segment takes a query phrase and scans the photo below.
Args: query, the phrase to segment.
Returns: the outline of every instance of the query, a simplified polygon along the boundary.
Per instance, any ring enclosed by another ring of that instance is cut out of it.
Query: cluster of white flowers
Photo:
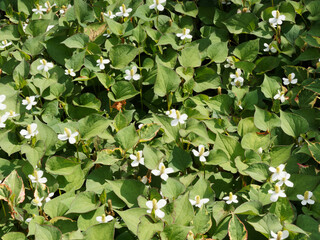
[[[172,109],[168,111],[167,110],[166,115],[167,115],[171,118],[173,118],[173,120],[171,122],[171,126],[177,126],[178,124],[179,123],[184,124],[188,117],[188,115],[186,114],[181,114],[178,110]]]

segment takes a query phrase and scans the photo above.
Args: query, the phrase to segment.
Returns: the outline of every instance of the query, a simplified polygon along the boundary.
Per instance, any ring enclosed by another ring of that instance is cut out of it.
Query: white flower
[[[209,199],[207,198],[200,199],[200,197],[201,196],[197,195],[195,196],[195,200],[189,199],[189,200],[191,204],[196,206],[197,207],[201,208],[203,204],[205,204],[209,202]]]
[[[31,97],[26,97],[26,99],[22,100],[22,105],[27,105],[26,109],[29,110],[33,107],[32,106],[37,104],[37,102],[35,100],[36,96],[29,96]]]
[[[227,204],[231,204],[233,202],[234,203],[238,203],[237,196],[232,194],[230,191],[229,196],[224,197],[223,200],[225,200]]]
[[[75,137],[78,136],[79,132],[75,131],[77,132],[72,133],[70,129],[68,128],[64,128],[64,133],[62,134],[58,134],[58,139],[63,141],[68,140],[70,144],[74,144],[76,141]]]
[[[29,21],[29,19],[26,19],[26,22],[22,24],[24,25],[22,26],[24,33],[28,25]]]
[[[148,180],[147,176],[143,176],[140,181],[145,184],[146,184]]]
[[[183,31],[183,33],[177,33],[176,36],[180,38],[182,40],[186,39],[184,38],[191,39],[192,39],[192,35],[189,34],[191,30],[186,28],[184,28]]]
[[[137,67],[135,66],[133,66],[131,70],[125,70],[126,75],[123,77],[127,80],[131,80],[132,79],[137,81],[138,80],[142,77],[141,76],[140,74],[137,74]]]
[[[201,162],[206,162],[206,158],[204,157],[207,157],[209,155],[209,151],[206,151],[205,153],[205,149],[204,145],[200,145],[198,146],[198,150],[197,152],[194,148],[192,151],[193,153],[197,158],[198,156]]]
[[[280,99],[281,103],[285,102],[286,99],[285,94],[282,90],[281,93],[279,89],[278,92],[274,97],[275,100]]]
[[[11,110],[10,111],[5,113],[6,116],[7,114],[8,118],[13,118],[18,116],[21,115],[14,112],[16,111]]]
[[[34,218],[32,217],[25,219],[25,222],[28,223]]]
[[[69,75],[73,77],[77,76],[76,75],[73,69],[65,69],[65,75]]]
[[[176,110],[174,109],[170,109],[172,110],[166,111],[166,115],[167,115],[171,118],[176,118]]]
[[[43,184],[47,182],[47,178],[41,176],[43,176],[43,171],[41,170],[35,169],[33,175],[29,174],[28,176],[30,179],[32,183],[39,183]]]
[[[47,197],[45,198],[45,202],[49,202],[51,199],[52,196],[53,198],[54,193],[49,193]]]
[[[279,182],[276,183],[280,186],[282,186],[284,184],[289,187],[293,187],[294,184],[290,181],[287,179],[289,179],[291,175],[289,173],[285,172],[284,171],[282,177]]]
[[[48,63],[45,59],[41,59],[40,62],[42,64],[38,66],[37,69],[38,70],[40,71],[43,70],[46,72],[48,72],[50,68],[53,68],[53,63],[49,62]]]
[[[270,240],[280,240],[285,239],[289,236],[289,232],[286,230],[282,231],[278,231],[277,234],[272,231],[271,232],[272,239],[271,237]]]
[[[234,73],[236,74],[230,74],[230,78],[234,79],[234,82],[231,82],[231,85],[236,86],[238,87],[243,85],[244,80],[241,76],[242,72],[241,73],[241,69],[237,68],[236,72]]]
[[[118,12],[117,11],[116,16],[124,17],[128,17],[130,12],[132,11],[132,8],[131,8],[126,9],[126,7],[123,3],[122,5],[119,9],[120,9],[120,12]]]
[[[42,202],[44,197],[40,198],[37,190],[35,190],[34,197],[34,198],[31,203],[33,203],[31,204],[39,207],[43,206],[42,205]]]
[[[285,85],[289,85],[290,83],[292,84],[296,84],[298,80],[295,78],[295,74],[293,73],[292,73],[288,75],[288,78],[282,78],[284,82],[283,84]]]
[[[161,162],[159,165],[159,171],[158,169],[154,170],[151,171],[153,175],[157,176],[161,175],[159,176],[165,181],[167,181],[168,177],[168,174],[172,173],[175,171],[171,168],[166,168],[164,164]]]
[[[226,68],[230,68],[229,67],[233,69],[235,69],[235,63],[232,58],[233,57],[229,57],[226,59],[227,63],[228,64],[224,64],[225,69]]]
[[[272,16],[275,18],[269,18],[269,23],[274,27],[278,26],[276,25],[281,25],[282,23],[282,21],[284,21],[286,17],[284,15],[280,15],[280,12],[278,10],[274,10],[273,12],[272,10]]]
[[[47,12],[47,9],[42,7],[42,5],[36,4],[36,8],[31,10],[36,14],[38,14],[42,15],[44,13],[42,12]]]
[[[46,32],[47,32],[52,29],[55,25],[48,25],[47,30],[46,28]]]
[[[311,205],[315,203],[315,201],[310,198],[314,195],[313,194],[311,191],[305,191],[304,196],[303,196],[299,194],[297,196],[298,199],[303,201],[300,203],[303,205],[309,204]]]
[[[8,42],[7,40],[2,40],[4,41],[1,41],[0,49],[3,49],[8,46],[12,45],[12,42]]]
[[[50,11],[54,6],[56,6],[55,2],[52,6],[48,0],[44,5],[45,5],[46,11]]]
[[[36,123],[32,123],[32,124],[27,126],[27,130],[23,129],[20,132],[20,134],[26,138],[27,139],[31,139],[29,138],[33,137],[39,133],[37,129],[36,131],[37,127],[37,124]]]
[[[6,104],[3,104],[4,100],[5,102],[6,96],[4,95],[0,95],[0,110],[5,110],[6,108]]]
[[[144,124],[142,123],[138,125],[138,128],[141,129],[142,128]]]
[[[279,166],[275,168],[273,167],[269,167],[269,169],[272,173],[273,171],[273,173],[271,177],[272,181],[281,180],[284,176],[285,171],[283,171],[285,167],[285,165],[284,164],[280,164]]]
[[[105,69],[105,64],[111,63],[110,62],[110,60],[108,59],[103,59],[102,55],[101,57],[100,55],[100,59],[95,62],[97,62],[97,66],[96,64],[97,67],[98,65],[101,70]]]
[[[221,0],[221,3],[226,5],[230,5],[231,4],[230,0]]]
[[[165,199],[162,199],[158,201],[155,199],[146,202],[146,206],[150,209],[146,211],[148,212],[146,213],[152,213],[153,210],[156,216],[159,218],[163,218],[165,215],[165,213],[159,209],[162,208],[167,204],[165,203],[167,203]]]
[[[270,189],[268,192],[270,195],[271,193],[270,201],[275,202],[277,201],[279,197],[286,197],[286,193],[285,195],[284,190],[281,190],[280,186],[277,184],[275,184],[275,186],[274,191]]]
[[[130,159],[134,161],[131,164],[132,167],[137,167],[139,164],[144,165],[144,158],[142,157],[143,155],[143,151],[137,151],[136,155],[130,154]]]
[[[59,10],[60,14],[64,14],[68,9],[72,7],[71,4],[67,4],[69,5],[67,7],[63,5],[62,7],[63,8]]]
[[[277,51],[275,47],[274,46],[273,47],[271,43],[270,45],[266,43],[264,43],[265,50],[264,48],[263,51],[267,52],[271,51],[272,53],[276,53]]]
[[[263,150],[261,146],[258,150],[258,153],[261,154],[263,153]]]
[[[103,215],[101,216],[96,217],[96,221],[98,221],[100,223],[106,223],[111,221],[115,218],[113,216],[109,215],[105,216],[105,214],[101,214]]]
[[[107,13],[103,13],[104,15],[105,16],[111,19],[112,19],[117,16],[113,14],[112,11],[109,10]]]
[[[5,123],[8,118],[8,116],[9,115],[5,114],[4,115],[0,117],[0,128],[5,128],[6,126],[6,124]]]
[[[156,8],[160,11],[163,11],[164,10],[164,6],[161,4],[166,3],[166,0],[153,0],[153,4],[149,6],[149,9],[153,9]]]
[[[171,126],[177,126],[178,124],[179,123],[184,124],[188,117],[188,115],[186,114],[179,114],[181,113],[177,110],[171,112],[173,113],[168,116],[172,115],[171,116],[171,118],[173,118],[175,119],[171,121]]]

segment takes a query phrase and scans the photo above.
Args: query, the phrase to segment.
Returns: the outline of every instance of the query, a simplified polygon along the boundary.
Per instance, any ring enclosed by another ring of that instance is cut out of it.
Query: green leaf
[[[93,22],[95,19],[94,13],[90,6],[85,1],[81,0],[75,0],[74,3],[74,12],[75,16],[79,23]]]
[[[277,146],[273,147],[271,151],[270,152],[270,157],[271,161],[270,166],[276,167],[283,163],[286,163],[289,158],[290,158],[291,154],[291,150],[293,146],[293,143],[292,145],[286,146]]]
[[[191,224],[195,227],[192,230],[192,231],[195,235],[200,234],[205,234],[211,227],[212,226],[211,215],[205,208],[201,208],[194,218],[193,220],[193,224]]]
[[[18,203],[19,203],[23,202],[25,198],[25,189],[22,178],[20,177],[16,171],[17,170],[15,170],[11,172],[9,176],[6,177],[2,184],[4,184],[9,187],[10,191],[10,202],[12,202],[15,207]]]
[[[269,132],[275,127],[279,127],[280,125],[280,119],[278,116],[263,109],[258,108],[260,107],[255,106],[254,121],[255,126],[261,130],[264,131],[269,131]]]
[[[198,45],[193,45],[193,46],[185,48],[181,51],[181,55],[178,57],[180,64],[184,67],[199,67],[201,64],[201,58],[200,53],[198,49]]]
[[[84,48],[89,41],[89,36],[85,34],[81,33],[77,33],[68,38],[62,42],[60,42],[70,48]]]
[[[170,155],[168,160],[169,162],[168,166],[172,168],[176,171],[183,171],[187,168],[191,166],[192,162],[192,159],[189,153],[178,147],[174,147],[174,148]]]
[[[110,28],[111,32],[115,34],[116,35],[122,35],[124,32],[124,25],[121,24],[111,19],[107,18],[106,20],[109,28]]]
[[[138,231],[139,220],[143,215],[147,215],[147,209],[141,208],[130,208],[130,209],[123,211],[116,211],[120,216],[127,226],[128,229],[136,235],[137,235]]]
[[[318,142],[313,143],[308,141],[306,141],[308,145],[308,148],[311,154],[315,161],[316,160],[319,164],[320,162],[320,143]]]
[[[140,137],[139,143],[140,142],[144,142],[151,141],[157,134],[161,127],[160,125],[151,123],[152,124],[144,124],[139,130],[138,128],[138,133]]]
[[[270,213],[272,213],[279,217],[280,221],[283,222],[285,221],[291,223],[293,222],[295,215],[293,208],[293,207],[290,202],[287,198],[279,198],[277,202],[272,203],[271,207],[270,208]]]
[[[249,117],[241,119],[238,125],[238,129],[237,130],[238,134],[242,137],[248,133],[254,132],[258,132],[260,130],[255,126],[254,122],[254,118],[252,117]]]
[[[88,192],[81,192],[78,194],[76,196],[71,204],[70,208],[66,214],[73,213],[84,213],[89,212],[98,208],[99,204],[100,204],[96,195],[94,192],[90,192],[86,191]]]
[[[114,238],[114,233],[115,231],[114,226],[115,222],[113,219],[113,221],[106,223],[95,225],[87,229],[85,233],[85,239],[88,240],[113,240]]]
[[[122,69],[128,66],[134,59],[139,52],[139,49],[138,49],[131,45],[121,44],[123,45],[117,45],[112,47],[109,53],[110,59],[112,63],[112,67],[118,69]]]
[[[187,15],[196,18],[196,17],[198,13],[198,9],[196,3],[191,1],[192,2],[187,2],[175,4],[175,11],[176,11],[185,15]]]
[[[228,230],[228,234],[230,238],[230,240],[246,240],[248,237],[248,233],[244,225],[236,215],[232,215],[232,217],[229,222]]]
[[[130,179],[125,180],[107,181],[112,189],[117,196],[126,203],[129,208],[136,207],[138,206],[138,202],[137,199],[139,195],[143,195],[145,194],[146,186],[141,182],[136,180]]]
[[[242,148],[247,149],[251,149],[257,151],[260,147],[263,149],[268,149],[270,144],[270,135],[259,135],[256,133],[250,132],[252,133],[248,133],[242,138],[241,143]]]
[[[234,55],[243,61],[247,61],[251,62],[251,61],[255,60],[259,52],[259,39],[255,39],[257,40],[253,40],[242,43],[235,48],[233,52]]]
[[[255,72],[260,73],[264,73],[268,71],[270,71],[279,66],[280,62],[279,58],[271,56],[265,56],[267,57],[262,57],[257,60],[256,59],[255,65],[256,63],[256,68],[254,70]]]
[[[90,115],[82,119],[78,122],[79,124],[79,132],[82,139],[87,140],[95,136],[99,136],[101,134],[107,129],[111,122],[111,120],[97,114],[90,114]]]
[[[140,93],[135,89],[135,88],[131,82],[125,81],[118,81],[114,84],[113,84],[111,88],[112,92],[110,92],[109,91],[108,96],[112,101],[117,102],[132,98],[133,97]]]
[[[74,160],[57,156],[52,156],[54,157],[49,158],[46,163],[46,171],[47,171],[52,174],[61,175],[69,175],[73,173],[75,168],[76,167],[80,164]]]
[[[241,14],[235,14],[226,20],[224,23],[226,26],[229,32],[235,34],[245,33],[249,33],[253,31],[257,28],[258,24],[258,19],[255,14],[251,13],[243,13]]]
[[[204,91],[208,89],[216,89],[221,86],[221,80],[219,76],[213,69],[205,67],[201,67],[197,69],[195,73],[195,83],[196,83],[193,90],[197,92],[197,93],[200,92]]]
[[[154,121],[159,124],[160,124],[163,129],[164,129],[165,134],[167,137],[168,138],[167,142],[176,141],[178,140],[179,136],[179,129],[176,127],[171,126],[170,122],[171,124],[172,119],[166,116],[157,115],[153,114]]]
[[[155,233],[160,232],[162,232],[164,227],[164,223],[160,221],[159,221],[155,223],[154,222],[149,216],[142,216],[141,218],[140,216],[140,221],[138,225],[138,228],[137,235],[140,240],[151,240]]]
[[[280,115],[281,125],[282,130],[288,135],[294,137],[299,137],[302,133],[306,133],[308,131],[309,127],[307,120],[299,115],[291,113],[280,111]]]
[[[74,97],[73,100],[73,104],[76,106],[88,108],[94,109],[98,111],[100,110],[101,104],[100,100],[96,98],[94,94],[90,93],[84,93],[79,96]]]
[[[282,230],[282,226],[278,217],[273,214],[269,213],[267,213],[264,217],[256,216],[247,221],[247,222],[253,226],[255,230],[261,233],[265,234],[269,236],[271,231],[276,232],[280,231]]]
[[[123,158],[121,155],[121,150],[118,148],[116,148],[112,150],[110,149],[105,149],[98,152],[97,153],[97,159],[95,162],[95,164],[110,165],[110,166],[114,164]]]
[[[75,194],[72,192],[68,192],[54,198],[48,202],[44,205],[44,210],[46,214],[53,218],[57,217],[62,216],[68,211],[72,203],[75,198]]]
[[[311,233],[308,238],[308,239],[312,240],[316,240],[320,238],[319,228],[319,224],[317,220],[316,220],[310,216],[304,215],[302,215],[302,214],[298,216],[296,225],[308,233]]]
[[[21,146],[21,153],[26,154],[26,157],[30,164],[35,168],[38,163],[42,158],[44,155],[45,145],[43,141],[37,141],[35,146],[34,147],[30,147],[32,146],[26,144]]]
[[[244,151],[241,146],[239,142],[234,138],[229,136],[226,136],[221,134],[217,134],[217,136],[215,146],[216,149],[220,149],[225,152],[228,156],[229,158],[233,159],[237,157],[238,156],[243,156]]]
[[[180,197],[180,198],[174,201],[174,211],[173,209],[174,222],[175,224],[188,225],[190,221],[194,218],[194,211],[192,206],[189,200],[189,195],[188,193],[186,194]]]
[[[134,124],[131,124],[131,125],[122,129],[115,135],[115,139],[120,146],[126,151],[132,148],[137,144],[139,140],[139,136],[134,126]]]
[[[184,226],[177,224],[173,224],[169,225],[166,225],[163,232],[160,233],[161,239],[170,240],[186,240],[188,233],[191,229],[191,227]]]
[[[160,64],[158,64],[157,71],[157,76],[156,81],[154,87],[154,91],[158,96],[163,97],[169,93],[170,92],[174,92],[178,87],[180,83],[180,79],[176,72],[173,70]]]
[[[249,167],[245,170],[243,171],[246,173],[252,178],[257,181],[262,182],[264,182],[268,178],[270,174],[269,170],[269,166],[263,163],[256,163],[249,165]]]
[[[262,208],[262,204],[260,202],[256,201],[248,201],[250,202],[246,202],[237,207],[234,212],[235,214],[252,215],[260,215],[260,213],[259,213]]]
[[[25,235],[23,233],[19,232],[11,232],[7,233],[4,235],[2,237],[3,240],[25,240],[27,239]]]
[[[159,150],[155,148],[148,146],[150,145],[145,144],[144,146],[143,153],[144,157],[145,165],[148,169],[158,169],[159,165],[159,164],[161,160],[164,156],[164,154]]]
[[[161,189],[163,196],[164,196],[171,199],[173,198],[175,199],[179,197],[179,195],[180,195],[184,192],[186,188],[185,187],[182,183],[177,180],[172,178],[168,178],[166,182],[162,182],[161,185]]]
[[[46,225],[42,225],[36,224],[35,233],[35,240],[58,240],[62,239],[62,235],[61,231],[57,228],[53,226]]]
[[[217,63],[221,63],[225,61],[228,55],[228,51],[227,42],[215,42],[211,44],[210,45],[207,50],[207,54],[209,58],[213,61]]]
[[[278,82],[275,78],[268,77],[267,75],[264,75],[264,80],[261,86],[261,90],[265,96],[266,98],[270,98],[273,99],[273,98],[277,93],[277,92],[280,88],[280,86]]]

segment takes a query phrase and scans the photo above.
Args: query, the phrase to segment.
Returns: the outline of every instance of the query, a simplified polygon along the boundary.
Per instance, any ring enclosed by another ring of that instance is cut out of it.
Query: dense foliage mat
[[[121,240],[140,239],[187,240],[196,239],[274,239],[319,239],[320,201],[319,169],[320,155],[320,116],[319,105],[320,83],[320,0],[196,0],[192,1],[140,0],[0,0],[0,7],[0,235],[4,240],[117,239]]]

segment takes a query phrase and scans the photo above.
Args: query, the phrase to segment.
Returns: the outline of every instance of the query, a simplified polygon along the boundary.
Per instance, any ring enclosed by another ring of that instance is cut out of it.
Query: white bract
[[[283,84],[286,85],[292,84],[296,84],[298,80],[295,78],[295,74],[293,73],[292,73],[288,75],[288,78],[282,78],[283,82],[284,80]]]
[[[101,216],[96,217],[96,221],[98,221],[100,223],[106,223],[111,221],[115,218],[113,216],[109,215],[105,216],[105,214],[101,214],[103,215]]]
[[[285,172],[284,172],[282,176],[282,177],[279,182],[276,183],[280,186],[282,186],[284,184],[289,187],[293,187],[294,185],[291,181],[287,180],[289,179],[291,175],[289,173]]]
[[[0,128],[5,128],[6,126],[6,124],[5,123],[8,118],[8,116],[9,115],[5,114],[4,115],[0,117]]]
[[[205,146],[203,145],[199,145],[198,147],[198,151],[197,151],[194,149],[192,150],[193,154],[197,157],[199,157],[199,160],[202,162],[206,162],[206,158],[204,157],[207,157],[209,155],[209,151],[206,151],[205,153]]]
[[[31,203],[33,203],[31,204],[39,207],[43,206],[42,205],[42,202],[44,197],[40,198],[37,190],[35,190],[34,197],[34,198]]]
[[[133,66],[131,70],[125,70],[126,75],[123,77],[127,80],[131,80],[132,79],[137,81],[138,80],[142,77],[141,76],[140,74],[137,74],[137,67],[135,66]]]
[[[123,3],[122,6],[119,7],[120,11],[121,12],[117,12],[116,15],[117,16],[124,17],[128,17],[130,12],[132,11],[132,8],[130,8],[126,9],[126,7]]]
[[[48,25],[47,30],[46,28],[46,32],[47,32],[52,29],[55,25]]]
[[[43,184],[47,182],[47,178],[41,176],[43,176],[43,171],[41,170],[35,169],[32,176],[30,173],[28,176],[30,179],[32,183],[38,183]]]
[[[271,27],[276,27],[277,25],[281,25],[282,23],[282,21],[284,21],[286,17],[284,15],[280,15],[280,12],[278,10],[274,10],[273,12],[272,10],[272,14],[273,18],[269,18],[269,23],[273,26]]]
[[[270,44],[264,43],[265,50],[264,48],[263,51],[267,52],[271,51],[272,53],[276,53],[277,52],[276,48],[273,48],[275,47],[271,45],[273,44]]]
[[[284,178],[285,172],[286,171],[283,171],[285,167],[285,165],[284,164],[280,164],[279,166],[275,168],[273,167],[269,167],[269,170],[273,173],[271,177],[272,181],[281,180],[282,180],[283,176]]]
[[[45,12],[47,12],[47,9],[42,7],[42,5],[36,4],[36,8],[31,10],[33,11],[31,12],[34,12],[36,14],[40,14],[40,16]]]
[[[41,63],[37,68],[37,70],[42,71],[40,70],[45,70],[43,71],[48,72],[50,68],[53,68],[53,63],[49,62],[48,63],[45,59],[41,59],[40,62]]]
[[[103,59],[102,55],[99,60],[95,61],[97,62],[97,66],[96,64],[97,67],[98,65],[101,70],[105,69],[105,64],[106,64],[110,63],[110,60],[108,59]]]
[[[285,195],[284,190],[281,190],[280,186],[277,184],[275,184],[275,186],[274,190],[271,190],[271,188],[268,192],[270,195],[271,193],[270,201],[275,202],[277,201],[279,197],[286,197],[286,193]]]
[[[8,46],[12,45],[12,42],[8,42],[7,40],[2,40],[4,41],[1,41],[0,49],[3,49]]]
[[[77,76],[76,75],[73,69],[65,69],[65,75],[69,75],[73,77]]]
[[[7,104],[3,104],[4,100],[5,102],[6,96],[4,95],[0,95],[0,110],[5,110],[7,106],[5,105]]]
[[[26,130],[24,129],[23,128],[20,132],[20,134],[23,136],[27,139],[31,139],[30,138],[35,136],[39,133],[37,129],[37,124],[35,123],[31,123],[33,124],[28,125]]]
[[[72,131],[68,128],[64,128],[64,133],[62,134],[58,134],[58,139],[63,141],[68,140],[70,144],[74,144],[76,141],[75,137],[78,136],[79,132],[75,131],[77,132],[72,133]]]
[[[314,195],[313,194],[311,191],[305,191],[304,195],[298,194],[297,197],[299,200],[303,200],[301,202],[302,205],[310,204],[311,205],[315,203],[315,201],[310,198]]]
[[[186,39],[184,38],[191,39],[192,39],[192,35],[189,34],[191,30],[186,28],[184,28],[182,33],[177,33],[176,36],[180,38],[182,40]]]
[[[153,4],[148,7],[151,9],[157,8],[159,11],[163,11],[164,10],[164,6],[162,4],[166,3],[166,0],[153,0]]]
[[[167,175],[174,172],[175,171],[171,168],[166,168],[164,164],[161,162],[159,165],[158,169],[152,170],[152,174],[156,176],[157,176],[161,175],[160,176],[164,181],[168,181],[167,180],[169,176]]]
[[[50,11],[54,6],[56,6],[55,2],[52,6],[48,0],[44,5],[45,5],[46,11]]]
[[[226,59],[227,63],[228,64],[224,64],[225,69],[226,68],[230,68],[229,67],[232,69],[235,69],[235,63],[232,58],[233,57],[229,57]]]
[[[278,231],[277,234],[272,231],[271,230],[271,235],[272,239],[271,237],[270,240],[280,240],[285,239],[289,236],[289,232],[286,230],[282,231]]]
[[[153,201],[150,200],[146,202],[146,206],[150,209],[146,211],[148,212],[146,213],[152,213],[152,211],[154,211],[156,217],[157,216],[158,218],[162,218],[166,215],[165,214],[163,211],[159,210],[164,207],[166,204],[167,203],[165,199],[162,199],[158,201],[155,199],[151,200]]]
[[[113,14],[112,11],[108,10],[110,11],[107,11],[107,13],[103,13],[104,15],[105,16],[111,19],[112,19],[117,16]]]
[[[279,89],[278,92],[274,97],[275,100],[279,99],[281,102],[281,103],[285,102],[286,99],[285,94],[282,90],[281,93]]]
[[[166,112],[166,114],[170,117],[174,119],[174,120],[171,121],[171,126],[177,126],[178,124],[179,123],[184,124],[188,117],[188,115],[186,114],[179,114],[181,113],[177,110],[172,109],[172,110]]]
[[[142,157],[143,155],[143,151],[137,151],[136,155],[130,154],[130,159],[134,161],[131,164],[132,167],[137,167],[139,164],[144,165],[144,158]]]
[[[143,176],[140,181],[144,184],[146,184],[148,180],[147,176]]]
[[[49,193],[47,197],[45,198],[45,202],[49,202],[51,199],[52,196],[53,198],[54,193]]]
[[[237,196],[232,194],[232,191],[231,193],[230,191],[229,196],[224,197],[223,200],[225,200],[227,204],[231,204],[233,202],[234,203],[238,203]]]
[[[205,204],[209,202],[209,199],[207,198],[200,199],[200,197],[201,196],[197,195],[195,196],[195,200],[189,199],[190,203],[195,206],[201,208],[203,204]]]
[[[258,153],[261,154],[263,153],[263,150],[261,146],[258,150]]]
[[[238,87],[243,85],[244,80],[241,76],[242,72],[241,73],[241,69],[238,68],[235,73],[236,74],[230,74],[230,78],[234,79],[234,81],[230,83],[232,84],[230,85],[236,86]]]
[[[176,110],[174,109],[170,109],[172,110],[166,111],[166,115],[167,115],[171,118],[176,118]]]
[[[33,106],[37,104],[37,102],[35,100],[36,96],[32,96],[28,97],[25,97],[27,98],[22,100],[22,105],[27,105],[26,108],[28,110],[30,110],[32,107]]]

